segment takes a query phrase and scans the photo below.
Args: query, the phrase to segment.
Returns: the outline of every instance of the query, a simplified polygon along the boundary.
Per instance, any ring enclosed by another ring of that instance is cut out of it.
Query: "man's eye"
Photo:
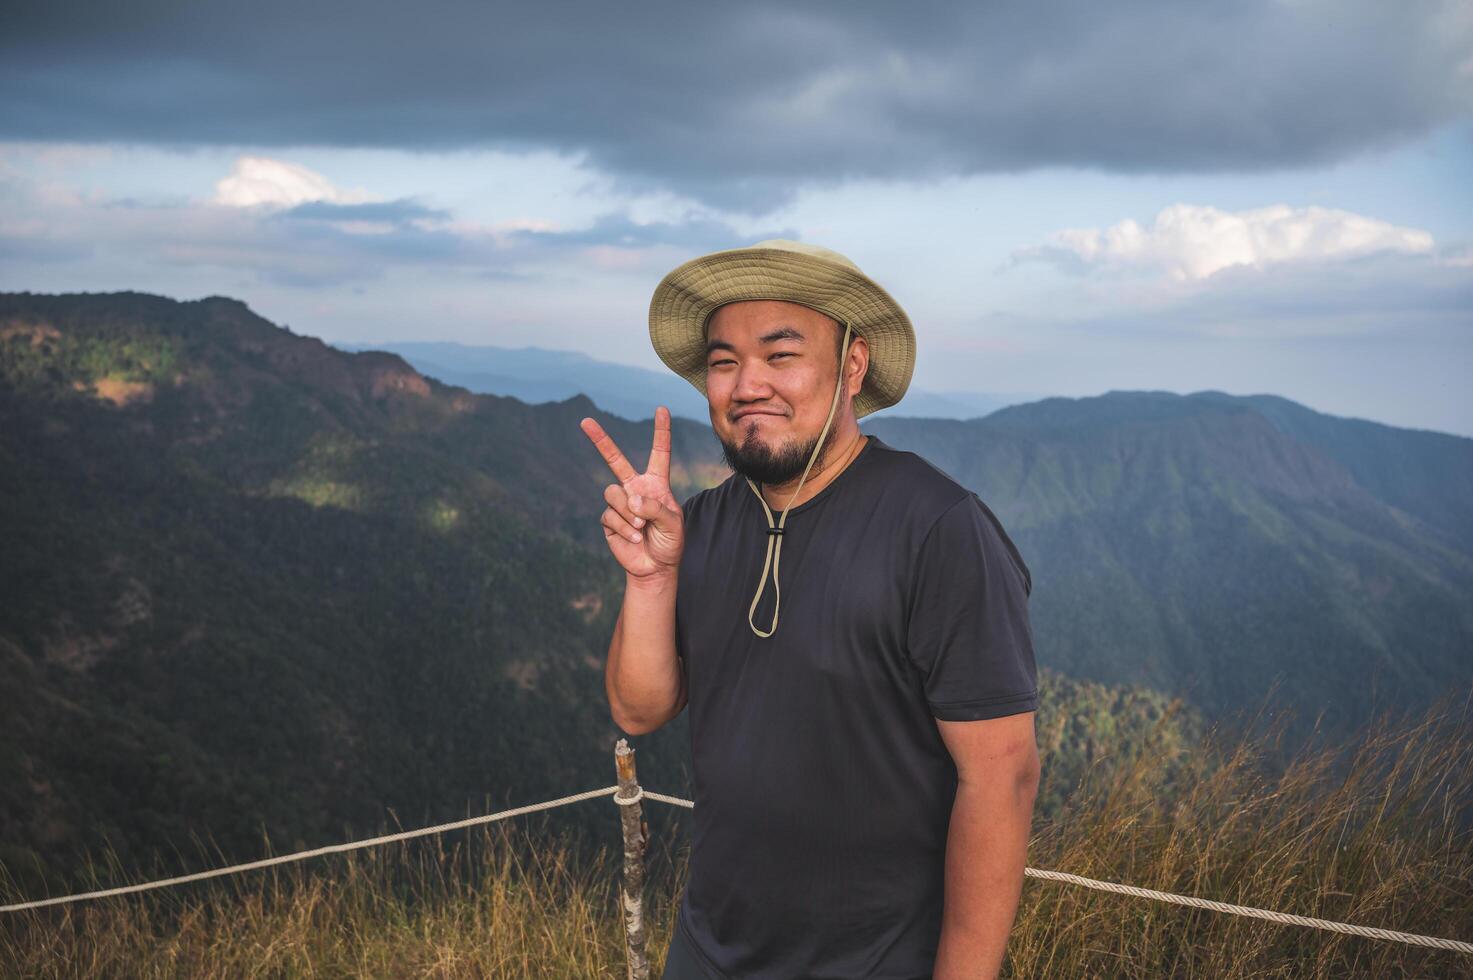
[[[710,362],[708,365],[708,369],[737,363],[735,360],[727,358]],[[769,355],[769,360],[776,358],[797,357],[796,352],[783,352],[779,351]]]

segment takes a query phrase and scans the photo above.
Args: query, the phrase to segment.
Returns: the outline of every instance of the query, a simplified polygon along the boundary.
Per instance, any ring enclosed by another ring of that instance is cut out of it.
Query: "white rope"
[[[545,802],[515,808],[495,813],[369,839],[344,843],[166,879],[61,897],[0,906],[0,913],[11,912],[85,900],[134,893],[299,861],[328,854],[346,852],[488,823],[597,797],[615,794],[619,787],[614,786],[588,791]]]
[[[690,809],[694,809],[694,802],[692,801],[657,793],[650,791],[645,791],[643,795],[648,798],[669,804],[680,806]]]
[[[1274,922],[1315,928],[1343,934],[1355,935],[1473,954],[1473,943],[1464,942],[1338,922],[1225,903],[1086,878],[1068,873],[1027,868],[1024,873],[1030,877],[1073,884],[1092,889],[1260,919]]]
[[[695,802],[638,788],[630,797],[619,797],[617,785],[500,812],[379,837],[334,845],[183,876],[62,897],[2,906],[0,912],[12,912],[78,901],[129,894],[298,861],[328,854],[345,852],[497,821],[601,796],[611,796],[617,804],[631,805],[645,798],[693,810]],[[1024,870],[1027,877],[1076,885],[1090,889],[1311,928],[1473,954],[1473,943],[1356,925],[1207,900],[1029,867]]]

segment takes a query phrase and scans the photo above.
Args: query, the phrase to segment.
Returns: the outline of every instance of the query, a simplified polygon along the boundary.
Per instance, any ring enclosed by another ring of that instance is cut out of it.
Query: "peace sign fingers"
[[[602,520],[608,547],[627,574],[637,579],[655,581],[674,574],[678,569],[684,541],[683,512],[670,490],[668,476],[670,470],[672,421],[670,411],[664,406],[657,406],[654,438],[646,471],[638,473],[600,424],[593,418],[582,418],[580,426],[602,456],[619,483],[605,487],[606,508]]]
[[[671,457],[671,419],[669,411],[665,406],[658,406],[656,412],[653,442],[649,459],[648,472],[663,479],[668,483]]]
[[[621,486],[638,475],[614,442],[597,421],[591,418],[585,418],[581,421],[580,426],[608,465]],[[668,468],[668,428],[667,431],[667,452],[666,459]]]

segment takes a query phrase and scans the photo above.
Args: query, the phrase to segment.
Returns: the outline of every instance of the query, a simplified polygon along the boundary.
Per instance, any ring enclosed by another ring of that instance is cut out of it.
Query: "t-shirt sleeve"
[[[908,654],[923,678],[924,694],[934,717],[945,720],[984,720],[1038,709],[1036,671],[1028,609],[1031,574],[993,512],[972,492],[938,517],[921,546],[912,575],[907,630]]]

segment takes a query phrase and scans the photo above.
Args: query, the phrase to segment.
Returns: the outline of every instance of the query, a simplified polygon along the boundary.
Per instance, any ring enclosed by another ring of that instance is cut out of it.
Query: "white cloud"
[[[1346,211],[1319,207],[1293,208],[1282,204],[1233,213],[1202,205],[1176,204],[1162,210],[1148,228],[1129,218],[1107,228],[1066,229],[1052,234],[1047,245],[1014,250],[1013,260],[1042,259],[1092,267],[1140,269],[1163,272],[1177,280],[1201,280],[1229,267],[1244,266],[1260,269],[1288,262],[1349,259],[1381,252],[1430,254],[1435,243],[1427,231],[1399,226]]]
[[[233,207],[250,207],[262,205],[274,207],[290,207],[309,202],[323,201],[339,204],[369,203],[380,200],[362,189],[345,190],[338,188],[324,176],[298,164],[263,157],[243,156],[236,160],[231,173],[216,184],[215,203]]]

